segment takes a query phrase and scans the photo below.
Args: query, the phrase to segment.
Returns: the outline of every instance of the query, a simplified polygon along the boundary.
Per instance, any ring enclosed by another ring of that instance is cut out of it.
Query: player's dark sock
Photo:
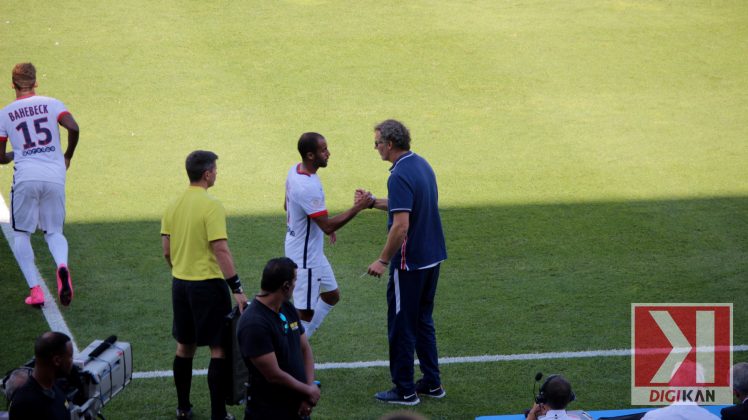
[[[225,385],[224,376],[226,360],[225,359],[217,358],[211,358],[208,369],[208,385],[210,394],[211,406],[211,418],[214,420],[222,420],[226,417],[225,396]]]
[[[174,380],[176,388],[178,401],[178,408],[185,410],[189,409],[191,407],[190,398],[193,358],[183,358],[175,355],[173,366]]]

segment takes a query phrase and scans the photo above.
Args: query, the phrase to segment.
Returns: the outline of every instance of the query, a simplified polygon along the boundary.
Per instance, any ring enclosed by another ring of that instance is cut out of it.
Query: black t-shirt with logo
[[[257,410],[278,410],[277,414],[279,419],[286,415],[295,416],[304,396],[286,387],[269,383],[249,359],[273,352],[278,362],[279,368],[303,383],[307,382],[300,340],[300,336],[305,332],[292,303],[284,302],[278,314],[254,298],[238,322],[237,332],[239,347],[249,372],[249,400],[247,406],[248,413],[253,407]]]

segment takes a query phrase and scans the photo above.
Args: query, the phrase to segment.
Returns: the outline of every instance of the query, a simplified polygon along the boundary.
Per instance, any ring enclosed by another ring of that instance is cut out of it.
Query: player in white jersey
[[[40,227],[57,266],[56,272],[59,300],[65,306],[69,305],[73,297],[73,289],[68,266],[68,243],[63,234],[63,226],[65,215],[65,183],[66,173],[78,142],[79,126],[60,100],[36,95],[36,70],[32,63],[18,63],[12,71],[12,81],[17,99],[0,111],[0,165],[15,161],[13,182],[11,190],[11,220],[14,238],[12,246],[13,252],[30,289],[30,295],[24,301],[31,306],[44,304],[44,296],[40,286],[40,279],[34,263],[34,254],[31,244],[31,235]],[[67,148],[63,156],[58,125],[62,125],[68,132]],[[6,152],[8,139],[13,151]]]
[[[303,133],[298,142],[298,149],[303,161],[291,167],[287,175],[285,208],[287,212],[287,230],[285,242],[285,254],[298,265],[298,276],[293,296],[295,304],[309,339],[340,297],[338,286],[329,263],[323,251],[324,235],[330,235],[331,243],[335,243],[335,232],[343,226],[362,210],[371,207],[375,199],[362,200],[346,211],[334,217],[329,217],[322,186],[317,173],[319,168],[326,167],[330,154],[325,137],[317,133]]]

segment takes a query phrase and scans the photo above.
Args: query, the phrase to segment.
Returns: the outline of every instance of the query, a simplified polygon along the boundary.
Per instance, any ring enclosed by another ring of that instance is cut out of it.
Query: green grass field
[[[311,0],[264,2],[216,1],[80,1],[69,3],[6,0],[0,3],[0,79],[7,81],[0,103],[13,101],[9,72],[16,62],[33,61],[39,70],[39,93],[62,99],[81,125],[81,141],[68,175],[67,231],[76,298],[63,314],[80,347],[114,333],[132,344],[136,371],[170,370],[175,344],[171,337],[170,274],[160,254],[159,221],[164,208],[186,186],[183,159],[192,149],[209,149],[219,154],[219,181],[211,191],[228,209],[230,244],[246,289],[257,289],[263,262],[282,254],[285,223],[282,206],[286,170],[299,159],[294,146],[301,132],[317,131],[328,137],[331,165],[320,173],[333,214],[348,207],[358,186],[385,195],[388,164],[373,151],[373,125],[386,118],[400,118],[411,129],[414,150],[428,159],[437,172],[449,258],[443,266],[435,314],[441,357],[629,348],[631,302],[734,302],[734,344],[748,344],[748,307],[743,299],[748,270],[748,3],[741,1],[557,1],[347,2]],[[576,387],[576,409],[627,408],[630,403],[630,360],[626,357],[444,365],[445,400],[423,402],[416,410],[434,419],[470,419],[480,415],[519,412],[530,405],[534,372],[563,372]],[[318,363],[387,359],[385,280],[359,277],[384,244],[386,230],[384,214],[368,210],[338,233],[338,244],[327,248],[343,297],[311,342]],[[24,306],[25,283],[5,240],[0,240],[0,318],[6,324],[0,337],[0,371],[22,364],[33,354],[33,339],[48,328],[41,312]],[[393,408],[374,402],[373,393],[390,386],[387,368],[318,371],[324,389],[314,419],[374,419]],[[171,379],[137,379],[102,411],[108,419],[171,418],[177,402]],[[194,378],[193,397],[197,418],[209,418],[205,377]],[[42,238],[36,235],[37,265],[54,290],[52,263]],[[0,188],[7,203],[13,165],[0,166]],[[202,349],[194,368],[207,368],[208,354]],[[734,361],[748,361],[748,353],[735,353]]]

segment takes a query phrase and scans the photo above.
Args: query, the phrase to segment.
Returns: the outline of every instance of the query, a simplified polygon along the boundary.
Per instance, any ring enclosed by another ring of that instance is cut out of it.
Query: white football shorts
[[[38,228],[47,233],[62,233],[65,216],[65,186],[61,184],[41,181],[25,181],[12,186],[11,193],[11,225],[14,230],[32,233]]]
[[[304,269],[300,267],[297,271],[297,279],[293,294],[293,298],[295,307],[300,310],[314,310],[320,293],[336,290],[338,286],[330,265]]]

